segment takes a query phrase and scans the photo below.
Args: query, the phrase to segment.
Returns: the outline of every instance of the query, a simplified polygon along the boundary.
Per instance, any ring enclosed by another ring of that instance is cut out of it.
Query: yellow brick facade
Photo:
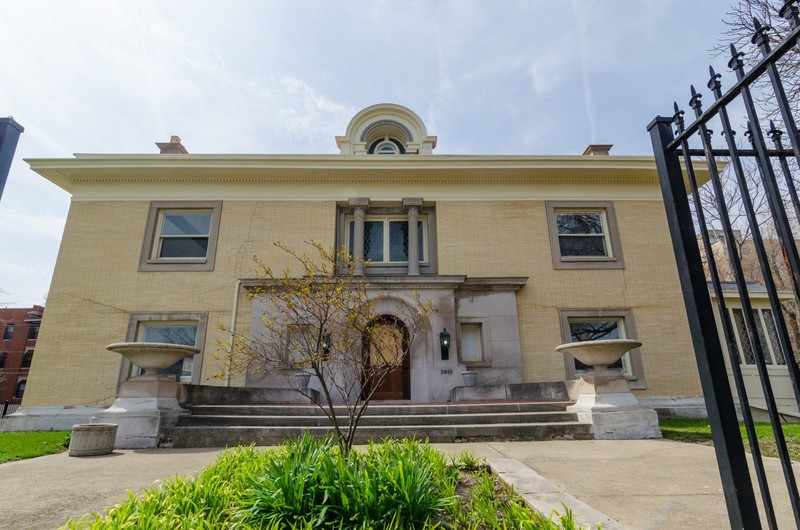
[[[565,376],[564,359],[554,348],[563,342],[558,310],[571,309],[632,309],[638,338],[644,344],[641,350],[647,388],[636,392],[640,395],[662,395],[693,396],[702,395],[671,246],[663,206],[659,201],[614,201],[626,268],[619,270],[556,270],[553,266],[544,201],[501,201],[445,202],[437,204],[439,235],[440,273],[476,276],[516,275],[529,277],[527,284],[517,294],[524,381],[548,381],[563,380]]]
[[[251,308],[243,289],[237,292],[237,281],[253,277],[252,257],[257,255],[279,270],[292,264],[272,243],[278,239],[295,249],[311,239],[330,246],[335,244],[337,205],[343,200],[223,200],[215,268],[209,272],[139,272],[138,265],[150,201],[75,200],[71,208],[24,401],[25,406],[107,405],[114,401],[122,358],[105,350],[107,344],[125,340],[131,312],[202,312],[208,315],[201,384],[223,384],[211,376],[221,370],[213,353],[224,345],[226,334],[218,329],[218,323],[230,324],[234,297],[238,295],[237,331],[247,332]],[[631,309],[638,333],[647,387],[639,395],[700,395],[700,388],[663,210],[658,200],[620,200],[614,202],[626,268],[617,270],[554,270],[544,200],[497,200],[490,197],[484,200],[449,200],[445,197],[435,201],[440,275],[465,275],[469,277],[527,276],[528,282],[517,294],[523,381],[552,381],[565,379],[564,358],[553,349],[562,342],[559,309]],[[356,196],[369,196],[375,189],[346,190]],[[418,195],[427,199],[426,186],[417,184]]]
[[[26,406],[110,405],[115,399],[122,358],[104,349],[107,344],[125,340],[131,312],[202,312],[208,315],[201,381],[205,384],[222,384],[211,376],[219,371],[214,355],[219,343],[228,337],[216,327],[218,323],[230,324],[237,279],[254,277],[252,257],[258,254],[279,269],[292,266],[283,253],[274,248],[272,241],[280,240],[294,248],[301,248],[304,241],[313,240],[332,246],[334,234],[335,203],[229,201],[223,204],[215,270],[208,272],[138,272],[138,265],[150,201],[74,201],[71,206],[48,301],[49,321],[43,325],[24,400]],[[236,330],[246,332],[249,321],[249,302],[240,290]]]

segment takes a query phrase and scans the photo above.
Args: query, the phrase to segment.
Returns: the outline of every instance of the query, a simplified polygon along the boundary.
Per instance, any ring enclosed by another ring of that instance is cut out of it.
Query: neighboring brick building
[[[44,307],[36,305],[31,308],[0,308],[0,409],[7,402],[14,404],[20,404],[27,385],[28,374],[32,361],[42,318]]]

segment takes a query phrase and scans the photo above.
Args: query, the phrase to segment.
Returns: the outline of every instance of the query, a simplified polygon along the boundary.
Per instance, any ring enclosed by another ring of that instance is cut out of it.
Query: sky
[[[735,0],[417,0],[406,1],[260,0],[213,1],[95,0],[4,0],[0,5],[1,48],[0,116],[11,116],[24,127],[0,205],[0,304],[21,307],[45,303],[71,196],[29,169],[23,158],[71,157],[73,153],[158,153],[155,144],[178,134],[189,153],[337,154],[335,139],[359,110],[378,102],[398,103],[415,111],[438,141],[434,154],[534,154],[579,155],[590,143],[613,144],[612,155],[652,155],[646,126],[657,115],[671,115],[674,99],[686,108],[690,83],[704,90],[710,63],[732,84],[725,60],[710,53],[725,28],[721,20]]]

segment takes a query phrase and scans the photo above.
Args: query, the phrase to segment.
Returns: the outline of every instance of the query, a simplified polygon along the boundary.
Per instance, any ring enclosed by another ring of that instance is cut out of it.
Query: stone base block
[[[700,396],[653,396],[639,398],[639,402],[644,406],[655,409],[659,417],[672,418],[707,418],[708,416],[704,398]]]
[[[591,423],[594,439],[642,439],[662,437],[659,426],[657,413],[652,408],[643,406],[631,392],[627,381],[619,372],[605,371],[589,372],[582,375],[579,383],[580,393],[574,405],[567,407],[567,412],[576,413],[581,423]]]
[[[141,397],[121,397],[109,408],[96,413],[92,419],[92,423],[105,422],[118,424],[115,444],[115,448],[122,449],[129,449],[152,448],[158,447],[160,436],[160,429],[164,426],[174,425],[177,421],[178,416],[186,413],[179,405],[176,398]]]
[[[496,400],[539,401],[571,401],[577,398],[579,381],[559,381],[557,382],[515,383],[499,385],[484,385],[473,387],[456,387],[450,390],[449,402],[469,401]]]
[[[594,439],[603,440],[642,439],[662,438],[656,412],[651,409],[640,408],[631,410],[577,411],[578,420],[583,423],[591,423]]]
[[[27,407],[23,406],[14,413],[0,420],[0,432],[43,431],[70,431],[76,423],[89,423],[93,415],[102,410],[104,407],[61,406]]]
[[[73,426],[69,447],[69,456],[81,457],[86,456],[92,456],[108,454],[112,452],[114,448],[118,424],[104,423],[90,423],[88,424],[78,424]]]

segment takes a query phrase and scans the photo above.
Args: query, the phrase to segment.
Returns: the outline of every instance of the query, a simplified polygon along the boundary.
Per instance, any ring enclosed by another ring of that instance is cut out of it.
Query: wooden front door
[[[383,316],[378,318],[372,328],[370,334],[364,338],[364,353],[367,363],[363,385],[365,394],[374,389],[372,398],[376,400],[397,400],[410,399],[409,342],[408,332],[404,325],[399,319],[389,316]]]

